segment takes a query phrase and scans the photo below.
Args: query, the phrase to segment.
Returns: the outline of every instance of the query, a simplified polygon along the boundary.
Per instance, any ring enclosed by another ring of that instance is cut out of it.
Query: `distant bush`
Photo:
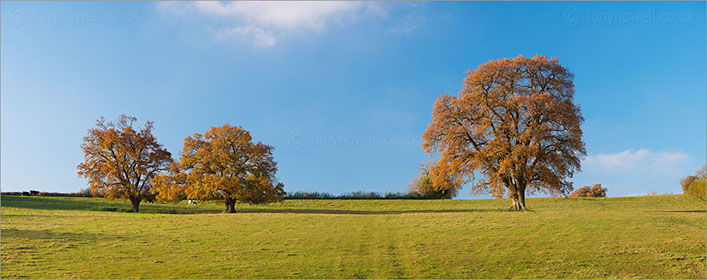
[[[18,196],[23,196],[21,195],[28,196],[26,195],[35,196],[58,197],[93,197],[90,193],[90,189],[89,188],[89,193],[87,195],[83,189],[80,192],[72,193],[47,192],[2,192],[1,195]]]
[[[707,199],[707,194],[706,190],[707,180],[706,178],[696,178],[696,179],[692,181],[687,190],[685,193],[698,196],[704,199]]]
[[[404,193],[396,192],[398,193],[386,193],[384,197],[386,199],[437,199],[437,197],[426,197],[419,193],[415,192],[407,193],[408,194]]]
[[[457,195],[457,185],[449,184],[455,187],[448,188],[448,187],[437,186],[433,184],[431,176],[431,168],[436,163],[432,160],[420,165],[419,174],[412,179],[408,186],[408,190],[410,194],[416,193],[429,198],[451,199]],[[451,178],[446,179],[451,182]]]
[[[87,197],[92,197],[92,192],[91,188],[81,188],[79,192],[78,193],[83,195]]]
[[[698,170],[697,170],[694,176],[688,176],[680,180],[681,188],[682,186],[683,193],[698,196],[704,199],[707,197],[706,189],[705,185],[707,180],[707,164]]]
[[[643,195],[646,196],[654,196],[659,194],[655,191],[651,190],[647,192]]]
[[[355,191],[357,192],[345,193],[341,194],[340,197],[344,199],[381,199],[382,197],[379,193],[371,191],[369,192],[359,191]]]
[[[595,184],[591,186],[585,186],[578,189],[571,193],[568,197],[606,197],[607,188],[601,188],[601,184]]]
[[[329,193],[323,192],[306,192],[299,191],[292,193],[288,193],[285,195],[285,199],[331,199],[335,198],[335,196]]]
[[[37,195],[39,196],[56,197],[92,197],[92,196],[89,192],[89,194],[82,193],[84,192],[71,193],[67,193],[49,192],[41,192]]]
[[[0,194],[0,195],[13,196],[21,196],[22,194],[22,192],[3,192],[1,193]]]
[[[687,176],[680,180],[680,182],[682,189],[683,193],[687,193],[690,185],[697,177],[695,176]]]

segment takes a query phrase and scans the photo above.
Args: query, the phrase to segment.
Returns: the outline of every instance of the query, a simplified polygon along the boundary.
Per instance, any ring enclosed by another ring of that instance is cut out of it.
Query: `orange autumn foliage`
[[[126,198],[130,200],[134,211],[138,213],[140,202],[144,199],[151,201],[154,196],[152,180],[156,175],[165,170],[171,161],[171,154],[159,144],[152,134],[153,122],[147,122],[144,128],[137,130],[132,125],[137,119],[131,116],[121,115],[117,122],[106,122],[103,117],[97,121],[96,128],[89,129],[88,136],[84,137],[81,147],[84,153],[85,158],[84,162],[78,165],[78,174],[88,179],[92,195],[97,196],[102,196],[110,199],[115,198]]]
[[[573,103],[574,92],[573,75],[569,70],[560,65],[558,59],[541,56],[530,58],[519,56],[512,59],[505,58],[488,62],[469,72],[459,96],[441,95],[435,103],[432,114],[432,122],[423,134],[423,149],[428,153],[440,152],[441,158],[430,172],[435,185],[448,184],[461,185],[472,181],[471,194],[489,193],[496,197],[502,197],[507,191],[512,200],[512,209],[519,210],[525,209],[525,194],[537,191],[555,195],[567,193],[572,190],[572,184],[564,179],[580,169],[580,158],[586,154],[580,126],[583,120],[579,106]],[[453,182],[447,182],[449,178],[453,178]]]
[[[591,186],[584,186],[572,192],[568,197],[606,197],[607,188],[601,188],[601,184],[595,184]]]
[[[181,160],[171,165],[169,174],[164,174],[156,177],[154,181],[158,187],[159,193],[158,199],[166,200],[197,199],[201,200],[216,199],[224,199],[226,207],[225,212],[235,213],[235,202],[239,202],[256,204],[281,201],[284,195],[283,184],[275,182],[276,164],[272,155],[273,147],[260,143],[253,143],[249,132],[240,127],[234,127],[227,124],[220,127],[212,127],[203,135],[196,133],[189,137],[185,138]]]

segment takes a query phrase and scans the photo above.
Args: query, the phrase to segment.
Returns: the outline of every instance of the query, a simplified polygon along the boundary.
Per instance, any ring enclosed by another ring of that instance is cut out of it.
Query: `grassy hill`
[[[8,278],[705,278],[706,245],[705,201],[696,197],[681,195],[607,198],[531,198],[526,202],[531,211],[523,212],[504,211],[510,204],[509,200],[294,200],[265,206],[237,205],[238,214],[220,214],[223,205],[209,203],[190,208],[184,203],[177,204],[163,203],[141,205],[141,213],[119,212],[130,208],[127,201],[85,198],[33,197],[1,196],[1,277]]]

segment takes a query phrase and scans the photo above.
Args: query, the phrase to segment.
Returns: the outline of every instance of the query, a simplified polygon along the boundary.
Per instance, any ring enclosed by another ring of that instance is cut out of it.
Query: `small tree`
[[[512,199],[512,209],[525,210],[525,192],[541,191],[550,194],[565,194],[572,190],[572,183],[564,179],[580,169],[581,157],[586,155],[580,126],[583,120],[579,106],[574,103],[573,74],[561,65],[556,58],[550,59],[540,55],[530,58],[520,56],[513,59],[494,60],[479,66],[476,70],[470,71],[458,96],[441,95],[435,103],[432,113],[432,122],[423,134],[423,149],[428,153],[441,153],[441,158],[430,172],[433,184],[446,184],[447,178],[455,178],[454,183],[461,185],[472,181],[471,194],[489,193],[496,197],[502,197],[507,191]]]
[[[703,198],[707,197],[707,195],[705,192],[705,187],[707,180],[707,165],[706,165],[696,171],[694,176],[688,176],[682,179],[681,179],[680,183],[684,194],[690,194],[699,196]]]
[[[181,160],[171,165],[169,174],[160,175],[155,180],[159,193],[158,199],[168,200],[195,199],[203,200],[214,199],[223,199],[225,203],[225,213],[235,213],[235,202],[239,202],[256,204],[281,201],[284,196],[283,184],[275,182],[276,164],[272,156],[273,147],[260,143],[253,143],[249,132],[239,127],[233,127],[227,124],[220,127],[212,127],[202,135],[197,133],[185,139]]]
[[[680,182],[682,189],[683,192],[686,193],[688,191],[689,187],[696,178],[697,180],[697,177],[695,176],[688,176],[681,179]]]
[[[408,185],[408,191],[411,193],[418,193],[425,197],[429,197],[450,199],[456,196],[458,190],[461,186],[454,184],[452,178],[447,178],[447,184],[437,185],[433,184],[430,174],[430,168],[434,165],[435,161],[431,160],[420,165],[419,174],[413,178],[411,182]]]
[[[707,184],[707,179],[705,178],[699,177],[696,179],[690,184],[686,193],[698,196],[704,199],[707,198],[706,188]]]
[[[126,198],[130,200],[134,211],[138,213],[140,202],[144,199],[150,199],[153,195],[152,180],[156,175],[165,170],[171,161],[171,154],[159,144],[152,134],[153,122],[147,122],[143,128],[138,130],[132,127],[137,118],[122,114],[117,122],[108,122],[102,117],[96,122],[96,128],[90,129],[81,146],[86,160],[78,165],[78,174],[88,179],[92,195],[97,196],[103,196],[110,199],[117,198]]]

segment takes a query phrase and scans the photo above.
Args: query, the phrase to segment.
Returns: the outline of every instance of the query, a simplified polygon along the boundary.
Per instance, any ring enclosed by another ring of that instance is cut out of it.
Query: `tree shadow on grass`
[[[2,207],[20,208],[42,210],[72,210],[95,211],[124,212],[132,212],[130,204],[127,200],[118,199],[112,200],[90,198],[48,197],[33,197],[11,196],[3,195],[1,198]],[[151,204],[143,201],[140,206],[140,211],[148,213],[169,213],[186,210],[189,211],[192,209],[185,209],[175,204]]]
[[[2,196],[2,206],[7,207],[48,210],[72,210],[95,211],[126,212],[131,211],[129,203],[121,200],[101,200],[90,198],[73,198],[39,197]],[[507,209],[423,209],[397,210],[358,210],[336,209],[308,209],[286,208],[237,208],[236,213],[278,213],[301,214],[323,214],[346,215],[374,215],[397,214],[432,213],[469,213],[492,212],[514,212]],[[179,214],[210,214],[223,213],[218,209],[188,208],[174,204],[160,204],[162,203],[150,204],[145,203],[141,205],[140,213]]]
[[[108,207],[121,207],[126,204],[119,200],[112,201],[108,200],[97,200],[89,198],[38,197],[8,196],[4,194],[1,198],[2,207],[8,207],[34,209],[53,210],[90,210],[91,208]]]
[[[509,211],[504,209],[429,209],[395,210],[345,210],[323,209],[240,209],[236,208],[236,213],[281,213],[304,214],[322,214],[355,215],[375,215],[398,214],[430,213],[463,213],[486,212],[504,212]]]
[[[16,229],[12,228],[5,229],[2,229],[2,238],[17,238],[37,240],[49,240],[72,241],[83,241],[90,240],[94,241],[124,239],[124,236],[112,235],[97,233],[62,232],[46,230]]]
[[[664,211],[643,211],[646,212],[655,212],[672,213],[707,213],[707,210],[666,210]]]

